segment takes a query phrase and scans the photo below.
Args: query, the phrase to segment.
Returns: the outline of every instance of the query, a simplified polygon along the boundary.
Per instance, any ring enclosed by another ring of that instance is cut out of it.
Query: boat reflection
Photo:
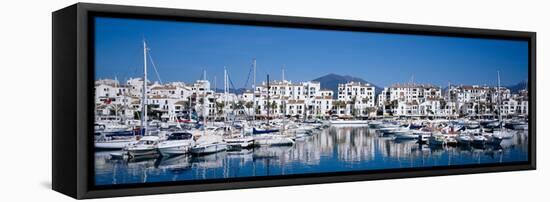
[[[329,127],[315,135],[298,140],[291,146],[263,146],[247,149],[238,149],[201,156],[181,155],[168,158],[162,158],[158,156],[142,156],[130,159],[116,159],[108,152],[95,152],[96,184],[111,184],[168,181],[242,177],[342,171],[379,169],[424,167],[471,164],[496,163],[519,161],[527,159],[528,149],[528,136],[526,132],[520,133],[512,138],[503,140],[500,145],[460,145],[451,146],[419,144],[416,140],[398,140],[378,135],[375,130],[367,127]]]

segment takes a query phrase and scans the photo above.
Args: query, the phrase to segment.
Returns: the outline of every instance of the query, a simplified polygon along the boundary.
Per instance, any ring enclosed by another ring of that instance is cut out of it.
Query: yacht
[[[417,139],[420,137],[412,131],[407,131],[405,132],[399,132],[393,133],[394,136],[396,140],[412,140]]]
[[[451,134],[447,133],[449,134],[444,134],[445,140],[445,144],[448,146],[456,146],[458,144],[458,140],[457,139],[458,135],[454,133],[449,133]]]
[[[218,135],[204,135],[197,139],[195,146],[193,146],[190,150],[191,153],[195,155],[203,155],[215,153],[227,150],[228,146],[226,142],[224,142],[222,137]]]
[[[140,156],[153,155],[157,154],[157,146],[160,140],[161,139],[157,136],[144,136],[135,143],[128,145],[125,149],[130,157],[134,158]]]
[[[99,150],[118,150],[126,148],[129,145],[136,142],[136,140],[133,131],[123,131],[119,132],[97,132],[95,133],[94,142],[94,147]]]
[[[436,133],[432,133],[432,134],[428,141],[429,145],[438,146],[445,145],[446,143],[446,139],[444,135],[438,132]]]
[[[520,121],[514,120],[507,123],[506,122],[506,127],[515,130],[528,130],[528,123],[524,121]]]
[[[296,142],[292,138],[277,134],[266,134],[262,135],[258,135],[254,136],[254,144],[258,146],[266,145],[271,146],[279,146],[292,145]]]
[[[190,148],[194,146],[195,145],[195,141],[193,140],[193,136],[191,133],[187,132],[174,132],[170,134],[169,134],[166,140],[159,143],[158,145],[158,149],[162,156],[181,155],[189,152]]]
[[[493,131],[493,135],[496,136],[501,137],[503,139],[511,139],[516,133],[515,131],[507,130],[503,129],[498,131]]]
[[[472,136],[472,143],[476,145],[484,145],[486,143],[487,139],[486,137],[479,133],[474,133]]]
[[[235,137],[225,138],[224,141],[229,147],[234,148],[248,148],[253,146],[254,144],[254,138],[251,136],[239,136]]]
[[[364,120],[331,120],[329,123],[332,125],[368,125],[368,121]]]
[[[459,144],[468,145],[471,143],[472,143],[473,140],[471,136],[467,134],[460,134],[456,139]]]

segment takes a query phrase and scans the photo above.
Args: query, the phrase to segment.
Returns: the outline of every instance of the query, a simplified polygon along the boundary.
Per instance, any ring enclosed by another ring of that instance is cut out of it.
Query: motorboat
[[[379,128],[379,126],[383,123],[380,121],[372,121],[368,123],[369,127],[372,128]]]
[[[429,145],[438,146],[445,145],[446,143],[446,137],[442,134],[438,132],[433,132],[431,136],[428,141]]]
[[[470,145],[468,144],[472,143],[473,139],[469,134],[462,134],[458,135],[456,139],[459,144],[466,145]]]
[[[307,125],[291,125],[282,133],[286,134],[286,136],[297,138],[303,138],[308,137],[313,135],[315,129],[316,131],[317,129],[317,127],[315,127]]]
[[[486,142],[487,144],[496,145],[500,145],[500,144],[503,140],[503,138],[499,136],[493,135],[486,135],[485,138],[487,139]]]
[[[136,142],[136,139],[134,135],[133,131],[120,131],[118,132],[97,132],[95,133],[94,142],[94,147],[99,150],[120,150],[126,148],[127,146]]]
[[[125,149],[130,157],[134,158],[135,157],[142,156],[153,155],[157,154],[157,146],[160,140],[161,139],[157,136],[143,136],[135,143],[128,145]]]
[[[513,120],[507,123],[506,123],[505,127],[510,129],[517,130],[528,130],[528,123],[524,121]]]
[[[190,150],[191,153],[195,155],[203,155],[215,153],[227,150],[228,146],[226,142],[224,142],[222,137],[218,135],[204,135],[197,139],[195,146],[193,146]]]
[[[401,130],[408,129],[404,127],[400,127],[399,125],[395,125],[387,124],[389,125],[384,125],[384,126],[376,130],[382,134],[389,134],[400,131]]]
[[[431,136],[431,132],[427,131],[419,130],[409,130],[409,131],[401,133],[394,133],[395,139],[398,140],[412,140],[416,139],[420,141],[421,142],[428,142],[429,137]]]
[[[472,144],[479,145],[484,145],[486,143],[487,139],[486,137],[479,133],[474,133],[472,136]]]
[[[166,140],[159,143],[158,145],[158,149],[162,156],[180,155],[183,154],[188,153],[190,149],[191,148],[195,145],[195,141],[193,140],[193,136],[191,133],[187,132],[174,132],[170,134],[169,134]]]
[[[328,122],[332,125],[368,125],[368,121],[366,120],[332,120]]]
[[[411,140],[418,139],[419,137],[416,133],[415,135],[412,131],[408,131],[406,132],[401,132],[395,133],[393,134],[396,140]]]
[[[253,136],[245,134],[245,131],[241,131],[241,135],[237,136],[229,137],[224,138],[223,142],[227,143],[228,147],[231,148],[235,149],[236,147],[237,149],[248,148],[254,146],[254,140]]]
[[[501,139],[511,139],[514,135],[517,132],[508,130],[505,129],[500,130],[494,131],[489,135],[497,137]]]
[[[258,146],[266,145],[271,146],[278,146],[293,145],[296,141],[291,138],[283,135],[275,134],[266,134],[264,135],[258,135],[254,136],[254,144]]]
[[[456,146],[458,144],[457,135],[458,134],[444,134],[445,140],[445,144],[448,146]]]

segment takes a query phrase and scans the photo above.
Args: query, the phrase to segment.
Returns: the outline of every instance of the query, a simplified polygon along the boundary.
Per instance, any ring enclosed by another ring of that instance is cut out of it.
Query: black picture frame
[[[154,194],[265,187],[387,179],[435,176],[526,170],[536,170],[536,32],[528,32],[436,26],[341,20],[267,15],[175,9],[96,4],[78,3],[54,12],[52,16],[53,25],[52,30],[52,92],[52,189],[77,199]],[[206,180],[198,182],[180,182],[150,183],[139,185],[106,186],[98,187],[93,184],[93,107],[93,50],[93,23],[91,19],[95,16],[106,16],[132,18],[204,22],[269,26],[297,27],[304,28],[414,34],[424,35],[453,36],[472,38],[511,39],[528,41],[529,47],[529,156],[528,162],[493,164],[435,167],[427,168],[399,169],[350,172],[276,176],[213,180]]]

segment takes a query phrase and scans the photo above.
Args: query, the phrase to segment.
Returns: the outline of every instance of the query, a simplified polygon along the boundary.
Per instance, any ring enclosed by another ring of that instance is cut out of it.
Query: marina
[[[96,185],[123,184],[264,176],[409,168],[422,168],[442,166],[520,162],[528,160],[528,92],[526,88],[513,91],[501,85],[500,71],[496,71],[497,86],[477,85],[450,85],[445,89],[429,84],[408,83],[390,85],[377,92],[375,85],[354,81],[337,82],[334,90],[320,88],[329,84],[316,80],[294,83],[285,79],[285,70],[281,68],[281,80],[272,80],[269,74],[260,74],[266,78],[257,84],[257,60],[252,60],[248,78],[240,92],[236,91],[228,69],[223,67],[223,89],[217,88],[217,78],[213,79],[213,89],[204,69],[200,79],[192,83],[176,82],[162,83],[156,67],[152,61],[147,43],[143,41],[143,66],[141,78],[129,78],[124,85],[116,79],[101,79],[96,81],[95,90],[96,101],[94,135]],[[149,79],[150,62],[158,80],[154,83]]]
[[[117,151],[99,151],[95,153],[96,185],[173,181],[179,181],[260,176],[272,176],[290,174],[297,174],[404,168],[411,168],[456,165],[499,163],[526,161],[528,157],[528,138],[527,131],[518,131],[510,138],[504,140],[498,144],[476,144],[468,140],[464,143],[460,142],[456,145],[424,144],[413,138],[409,139],[397,139],[392,135],[384,135],[375,128],[367,126],[353,127],[330,126],[316,131],[313,135],[303,138],[297,138],[293,145],[279,146],[261,146],[239,149],[231,149],[205,155],[197,155],[193,153],[166,156],[159,154],[134,158],[114,158],[111,154]],[[464,134],[458,137],[471,137]]]

